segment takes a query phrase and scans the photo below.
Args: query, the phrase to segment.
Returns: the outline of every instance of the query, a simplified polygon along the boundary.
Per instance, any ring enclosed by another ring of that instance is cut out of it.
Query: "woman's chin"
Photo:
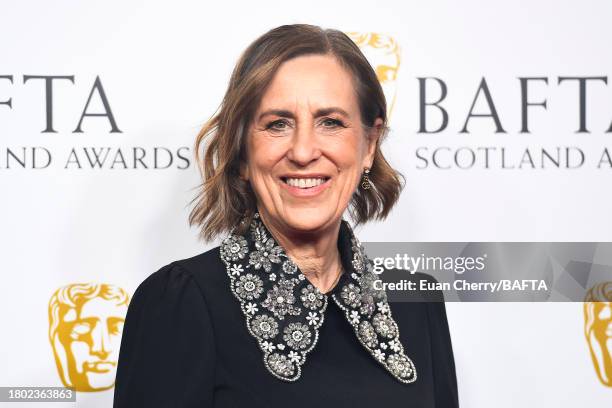
[[[328,226],[334,222],[335,212],[333,211],[326,211],[316,207],[314,208],[294,208],[290,210],[283,221],[287,225],[292,229],[306,232],[309,231],[315,231]]]

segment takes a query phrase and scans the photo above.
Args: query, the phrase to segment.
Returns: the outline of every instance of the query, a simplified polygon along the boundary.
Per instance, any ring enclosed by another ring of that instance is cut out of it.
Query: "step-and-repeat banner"
[[[389,160],[407,179],[400,201],[387,220],[356,229],[362,242],[422,242],[412,254],[425,259],[426,248],[440,255],[497,253],[500,277],[525,280],[522,268],[528,265],[550,283],[549,294],[557,302],[543,302],[541,297],[498,302],[485,293],[468,301],[458,287],[449,286],[448,316],[455,354],[461,404],[469,408],[609,406],[612,399],[612,291],[609,262],[612,219],[612,55],[610,51],[612,4],[604,1],[560,2],[427,1],[347,2],[314,1],[297,3],[264,0],[257,2],[100,2],[42,1],[4,2],[0,16],[0,245],[2,273],[0,356],[0,387],[75,387],[77,407],[110,407],[123,321],[132,294],[140,282],[164,264],[206,251],[219,242],[200,242],[186,221],[199,180],[193,150],[195,135],[220,104],[232,67],[245,47],[262,33],[283,23],[309,23],[345,31],[361,47],[378,74],[390,107],[390,133],[382,148]],[[556,253],[541,264],[530,248],[496,250],[495,242],[542,242],[544,254]],[[444,250],[434,242],[456,243]]]

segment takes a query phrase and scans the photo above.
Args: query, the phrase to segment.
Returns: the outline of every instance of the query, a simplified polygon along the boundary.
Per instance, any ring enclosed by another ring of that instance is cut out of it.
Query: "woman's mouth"
[[[307,197],[313,196],[318,194],[328,187],[330,183],[331,177],[327,176],[296,177],[287,176],[281,177],[282,184],[286,190],[295,196],[302,197],[309,196]]]

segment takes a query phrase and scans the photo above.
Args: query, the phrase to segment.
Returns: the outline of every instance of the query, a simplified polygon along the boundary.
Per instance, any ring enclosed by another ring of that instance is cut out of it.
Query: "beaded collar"
[[[413,383],[417,377],[415,365],[406,355],[399,339],[399,328],[392,316],[385,291],[374,288],[373,283],[377,278],[372,269],[372,262],[367,256],[362,245],[356,237],[347,221],[341,220],[338,245],[344,270],[337,285],[329,294],[325,294],[309,282],[282,247],[277,244],[256,212],[251,221],[248,231],[243,235],[234,234],[234,229],[222,242],[220,248],[221,259],[225,264],[232,292],[239,302],[245,317],[248,331],[256,340],[263,353],[263,363],[270,373],[281,380],[294,381],[298,379],[308,354],[316,345],[330,296],[341,309],[348,322],[353,328],[357,338],[364,347],[390,374],[403,383]]]

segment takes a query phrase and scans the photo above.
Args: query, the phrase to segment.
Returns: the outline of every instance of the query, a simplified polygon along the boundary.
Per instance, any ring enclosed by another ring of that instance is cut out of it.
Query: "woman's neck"
[[[294,262],[309,281],[323,293],[328,292],[336,282],[341,270],[341,260],[337,245],[340,223],[340,219],[333,225],[323,230],[307,234],[290,231],[280,228],[260,210],[260,217],[278,244],[282,246],[286,253]]]

